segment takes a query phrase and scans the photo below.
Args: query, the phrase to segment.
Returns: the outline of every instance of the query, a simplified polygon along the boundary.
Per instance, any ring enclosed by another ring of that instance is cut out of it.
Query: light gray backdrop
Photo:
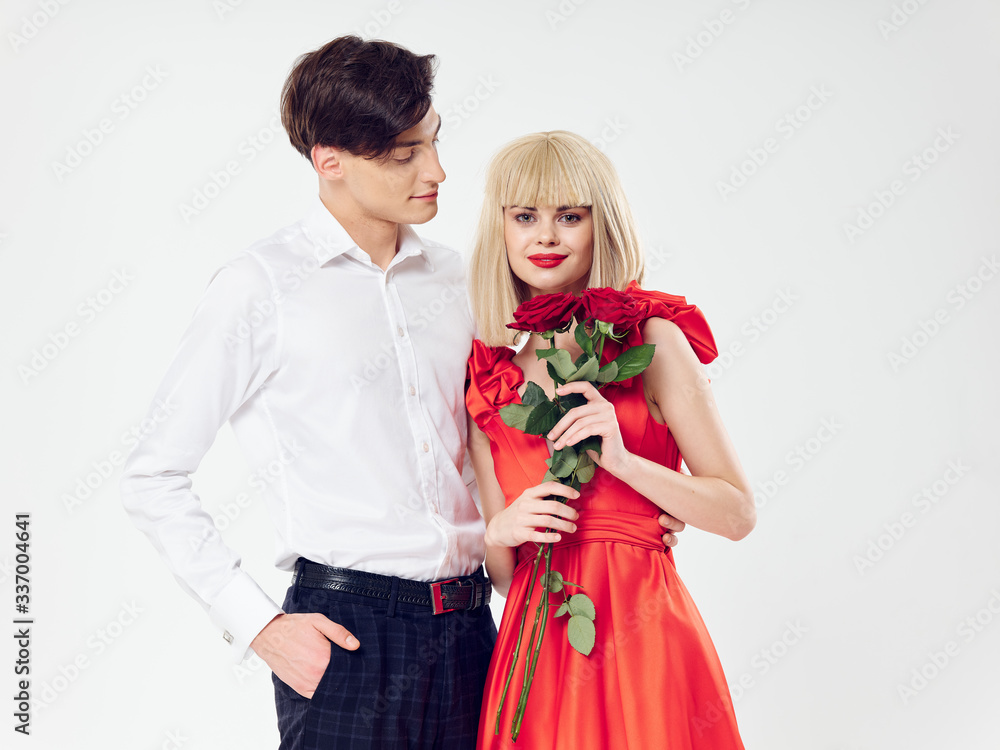
[[[478,208],[484,164],[497,146],[525,132],[563,128],[596,140],[618,166],[647,245],[649,287],[685,295],[705,311],[724,354],[709,370],[721,409],[757,493],[759,528],[741,544],[689,530],[676,557],[722,656],[748,749],[996,748],[999,743],[1000,574],[997,439],[998,205],[1000,10],[991,0],[861,0],[803,3],[790,0],[461,2],[351,2],[8,0],[0,24],[0,95],[4,104],[0,201],[0,317],[3,321],[3,515],[0,519],[0,612],[15,631],[15,512],[30,512],[32,736],[15,735],[12,698],[4,706],[3,745],[45,748],[265,748],[277,746],[269,672],[256,661],[234,669],[222,639],[123,515],[117,493],[118,466],[138,432],[152,393],[213,270],[250,242],[298,219],[317,187],[308,164],[290,148],[274,117],[281,84],[296,56],[352,30],[440,55],[435,105],[443,117],[441,213],[422,232],[467,252]],[[280,601],[288,576],[273,569],[269,526],[259,493],[227,427],[195,477],[195,487],[251,573]],[[0,651],[1,695],[15,695],[15,642],[7,636]]]

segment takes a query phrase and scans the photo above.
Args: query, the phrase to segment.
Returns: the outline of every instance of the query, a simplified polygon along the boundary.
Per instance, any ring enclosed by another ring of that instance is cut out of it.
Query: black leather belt
[[[491,585],[481,568],[472,575],[431,582],[424,582],[323,565],[299,558],[296,564],[292,583],[303,587],[338,591],[380,599],[391,600],[395,591],[395,601],[429,607],[435,615],[458,610],[471,610],[488,605],[491,595]]]

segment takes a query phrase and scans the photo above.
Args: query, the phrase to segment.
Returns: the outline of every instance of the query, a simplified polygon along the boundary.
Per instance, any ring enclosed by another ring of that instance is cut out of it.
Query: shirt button
[[[404,331],[402,327],[397,327],[397,332],[400,337],[403,337],[404,335]]]
[[[430,447],[428,443],[424,442],[422,447],[425,453],[430,451]]]
[[[412,396],[416,395],[416,390],[414,386],[410,386],[409,389],[409,394]]]

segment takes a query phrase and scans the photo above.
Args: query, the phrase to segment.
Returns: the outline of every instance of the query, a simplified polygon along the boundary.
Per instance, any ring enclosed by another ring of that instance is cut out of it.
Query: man
[[[424,223],[436,215],[438,186],[446,179],[434,146],[441,121],[431,105],[433,56],[417,56],[392,44],[345,37],[299,59],[283,90],[282,119],[294,146],[311,160],[319,179],[319,199],[305,219],[240,253],[213,277],[156,397],[176,405],[176,413],[130,455],[122,483],[124,502],[136,525],[149,535],[181,583],[205,605],[240,660],[251,646],[274,671],[282,747],[395,745],[459,747],[475,730],[483,681],[495,633],[481,571],[483,523],[462,474],[465,440],[463,386],[473,327],[466,302],[459,254],[418,238],[407,225]],[[227,419],[267,489],[267,504],[276,524],[279,567],[290,569],[300,557],[344,572],[301,566],[283,607],[278,607],[239,566],[239,557],[223,543],[192,490],[189,478]],[[458,579],[442,589],[417,582]]]
[[[466,433],[463,381],[474,329],[466,298],[460,255],[417,236],[408,225],[425,223],[436,214],[439,185],[445,180],[435,146],[440,120],[431,103],[434,60],[386,42],[343,37],[298,59],[282,94],[282,121],[294,146],[310,160],[319,180],[319,198],[303,220],[252,246],[221,268],[211,281],[155,398],[175,404],[175,413],[132,452],[122,479],[123,502],[134,523],[150,537],[179,582],[205,606],[239,661],[253,649],[273,670],[281,748],[399,747],[474,748],[483,684],[495,635],[482,564],[484,524],[463,474]],[[223,543],[188,479],[227,420],[266,489],[266,501],[276,529],[277,567],[296,572],[281,608],[240,567],[240,556]]]

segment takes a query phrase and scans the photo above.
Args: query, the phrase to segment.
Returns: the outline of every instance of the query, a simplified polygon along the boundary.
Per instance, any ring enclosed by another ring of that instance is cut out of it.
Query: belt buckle
[[[455,607],[448,609],[444,608],[443,595],[441,588],[443,585],[452,584],[460,581],[458,577],[429,584],[431,591],[431,599],[433,614],[436,615],[442,614],[460,609],[459,607]]]

